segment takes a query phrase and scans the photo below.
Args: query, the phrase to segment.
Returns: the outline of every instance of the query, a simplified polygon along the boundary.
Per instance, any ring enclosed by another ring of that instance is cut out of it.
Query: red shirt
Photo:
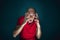
[[[33,20],[33,22],[29,24],[28,21],[22,30],[20,34],[21,40],[36,40],[36,27],[37,27],[35,22]],[[24,20],[24,16],[23,16],[19,18],[18,21],[18,25],[22,25],[22,24]]]

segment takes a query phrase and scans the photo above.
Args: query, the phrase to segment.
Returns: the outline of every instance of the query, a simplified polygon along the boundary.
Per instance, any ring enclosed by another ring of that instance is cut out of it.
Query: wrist
[[[38,22],[37,25],[38,29],[40,26],[40,24]]]
[[[37,22],[37,26],[39,23],[40,22]]]

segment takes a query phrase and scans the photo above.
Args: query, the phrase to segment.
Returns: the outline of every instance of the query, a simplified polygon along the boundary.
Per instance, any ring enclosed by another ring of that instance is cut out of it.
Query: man
[[[17,26],[15,30],[13,32],[13,37],[16,37],[19,33],[20,35],[21,40],[36,40],[36,37],[38,40],[41,36],[41,28],[39,23],[38,16],[35,9],[33,8],[29,8],[25,14],[25,16],[20,17],[18,20]]]

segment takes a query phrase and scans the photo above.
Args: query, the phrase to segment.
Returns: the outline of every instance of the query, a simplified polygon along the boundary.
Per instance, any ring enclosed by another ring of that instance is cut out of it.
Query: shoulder
[[[17,19],[20,20],[24,19],[24,16],[22,16]]]
[[[25,17],[23,16],[22,16],[17,19],[21,19]]]
[[[21,25],[22,24],[24,20],[24,16],[22,16],[18,18],[17,25]]]
[[[18,22],[22,22],[24,20],[24,16],[22,16],[18,18]]]

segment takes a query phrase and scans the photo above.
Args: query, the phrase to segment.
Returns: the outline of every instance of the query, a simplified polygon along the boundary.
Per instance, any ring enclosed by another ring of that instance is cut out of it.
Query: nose
[[[30,14],[30,18],[33,18],[32,14],[31,16]]]

